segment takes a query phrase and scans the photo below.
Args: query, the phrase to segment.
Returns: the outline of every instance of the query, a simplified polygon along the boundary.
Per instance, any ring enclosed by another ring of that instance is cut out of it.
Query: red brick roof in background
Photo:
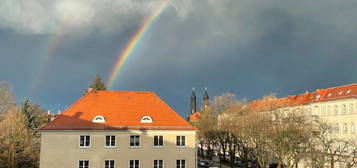
[[[327,101],[343,99],[352,98],[356,98],[357,96],[357,84],[348,84],[350,85],[346,85],[330,88],[322,89],[318,89],[314,92],[306,92],[302,94],[285,97],[281,98],[271,99],[254,100],[250,105],[251,108],[259,110],[269,110],[269,108],[277,108],[293,106],[303,105],[316,102],[323,102]]]
[[[196,130],[196,128],[192,126],[180,116],[155,94],[151,92],[123,91],[93,91],[88,93],[72,105],[67,109],[53,121],[41,128],[41,130],[118,130],[116,129],[123,130]],[[96,115],[101,115],[106,119],[106,123],[93,123],[92,120]],[[151,123],[141,123],[141,118],[144,116],[150,116],[154,122]]]

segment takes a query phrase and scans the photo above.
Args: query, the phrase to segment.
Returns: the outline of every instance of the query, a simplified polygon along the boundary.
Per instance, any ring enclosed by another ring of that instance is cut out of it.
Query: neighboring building
[[[314,120],[318,120],[324,122],[328,124],[332,127],[333,131],[333,136],[340,139],[345,140],[355,140],[357,136],[356,128],[357,126],[357,84],[350,84],[341,86],[323,89],[318,89],[313,92],[306,92],[302,94],[285,97],[281,98],[267,97],[260,100],[253,101],[249,106],[259,111],[271,111],[271,109],[276,109],[280,112],[287,113],[291,112],[302,113],[310,117]],[[340,163],[336,163],[336,167],[342,168],[346,166]]]
[[[152,92],[98,91],[91,91],[85,95],[57,117],[57,118],[40,129],[41,133],[41,143],[40,168],[131,168],[174,168],[192,168],[196,167],[196,128],[189,124],[156,95]]]

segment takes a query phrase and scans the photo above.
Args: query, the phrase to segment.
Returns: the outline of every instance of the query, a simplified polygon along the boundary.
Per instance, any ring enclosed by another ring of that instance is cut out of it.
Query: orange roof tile
[[[117,129],[121,130],[126,129],[143,130],[141,129],[154,130],[196,130],[196,128],[192,126],[180,116],[155,94],[152,92],[117,91],[93,91],[88,93],[72,105],[54,120],[40,129],[43,130],[106,130]],[[106,121],[105,123],[93,123],[92,120],[96,115],[100,115],[104,117]],[[144,116],[150,116],[154,122],[151,123],[141,123],[141,118]]]
[[[302,94],[296,95],[280,98],[264,100],[256,100],[252,101],[249,106],[254,109],[259,110],[270,110],[267,108],[278,108],[282,107],[295,106],[307,104],[315,102],[321,102],[341,99],[352,98],[356,98],[357,96],[357,84],[348,84],[350,85],[346,85],[335,87],[323,89],[318,89],[314,92],[308,93],[310,92],[306,92]]]

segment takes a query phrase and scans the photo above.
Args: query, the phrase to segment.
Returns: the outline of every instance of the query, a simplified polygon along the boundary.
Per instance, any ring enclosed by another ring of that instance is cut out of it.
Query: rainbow
[[[155,22],[165,10],[169,5],[169,0],[164,0],[162,1],[161,1],[157,8],[145,19],[143,23],[136,32],[130,39],[128,43],[126,45],[124,49],[120,54],[110,74],[108,82],[108,88],[111,88],[116,80],[128,59],[134,52],[137,49],[138,45],[142,40],[145,36],[145,35]]]
[[[51,55],[52,57],[59,46],[63,38],[64,34],[64,24],[58,22],[53,25],[53,33],[49,35],[46,41],[43,49],[40,55],[39,64],[35,70],[34,76],[30,84],[29,92],[30,96],[36,89],[38,84],[40,83],[41,79],[44,75],[44,70],[47,67],[51,57]]]

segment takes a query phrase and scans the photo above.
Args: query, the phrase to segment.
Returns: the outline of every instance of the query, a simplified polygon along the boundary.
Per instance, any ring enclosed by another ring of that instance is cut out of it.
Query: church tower
[[[190,110],[190,114],[192,114],[196,112],[197,112],[196,99],[196,97],[195,92],[193,87],[191,98]]]
[[[203,98],[203,108],[207,108],[209,105],[209,97],[207,89],[207,87],[205,87],[205,90]]]

